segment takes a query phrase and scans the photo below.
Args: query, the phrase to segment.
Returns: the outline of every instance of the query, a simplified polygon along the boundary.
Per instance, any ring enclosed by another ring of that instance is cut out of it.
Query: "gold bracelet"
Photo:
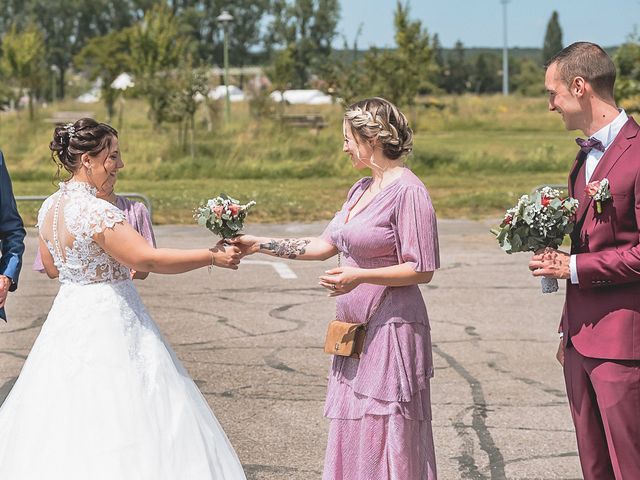
[[[211,264],[207,266],[209,274],[211,274],[212,269],[215,265],[215,258],[213,249],[209,249],[209,250],[211,254]]]

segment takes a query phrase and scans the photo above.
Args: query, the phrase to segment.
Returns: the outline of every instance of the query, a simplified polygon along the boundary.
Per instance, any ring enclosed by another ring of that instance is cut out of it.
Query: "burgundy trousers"
[[[640,361],[609,360],[584,357],[570,344],[565,348],[564,371],[567,393],[576,433],[580,461],[585,480],[633,480],[640,479]]]

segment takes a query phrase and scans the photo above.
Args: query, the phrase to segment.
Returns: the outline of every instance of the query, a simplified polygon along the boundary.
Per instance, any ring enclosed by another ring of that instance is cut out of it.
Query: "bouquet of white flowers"
[[[231,238],[239,234],[242,229],[248,210],[256,204],[256,201],[251,201],[245,205],[241,205],[239,201],[234,199],[223,193],[219,196],[208,200],[195,209],[194,217],[199,225],[203,226],[224,239]]]
[[[564,237],[574,229],[574,216],[578,206],[578,201],[570,197],[561,197],[560,191],[548,187],[544,187],[530,196],[526,195],[521,196],[516,206],[507,210],[504,218],[499,228],[491,231],[497,236],[498,243],[505,252],[509,254],[518,252],[535,251],[549,247],[556,249],[562,244]],[[542,293],[550,293],[558,290],[558,284],[556,279],[548,278],[542,278]]]

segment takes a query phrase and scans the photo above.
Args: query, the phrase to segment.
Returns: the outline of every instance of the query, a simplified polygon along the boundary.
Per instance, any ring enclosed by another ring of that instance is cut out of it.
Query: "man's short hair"
[[[561,79],[569,88],[576,77],[582,77],[590,84],[596,94],[604,98],[613,98],[616,75],[616,69],[614,63],[605,51],[599,45],[588,42],[576,42],[566,47],[546,62],[545,69],[556,62],[558,68],[557,73]]]

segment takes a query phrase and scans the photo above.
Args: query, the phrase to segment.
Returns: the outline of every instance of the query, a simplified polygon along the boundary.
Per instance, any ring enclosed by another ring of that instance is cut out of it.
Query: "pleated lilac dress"
[[[360,359],[334,356],[329,379],[324,415],[331,420],[322,480],[436,480],[436,467],[431,422],[430,379],[433,375],[430,330],[426,307],[418,286],[388,287],[362,283],[348,294],[337,297],[336,319],[359,324],[371,316],[363,353]],[[427,190],[421,180],[406,168],[401,176],[378,193],[367,206],[347,219],[349,211],[372,181],[370,177],[363,178],[351,188],[346,202],[323,233],[322,238],[336,246],[343,256],[342,265],[364,268],[379,268],[409,262],[417,272],[433,271],[439,267],[439,251],[435,213]]]

